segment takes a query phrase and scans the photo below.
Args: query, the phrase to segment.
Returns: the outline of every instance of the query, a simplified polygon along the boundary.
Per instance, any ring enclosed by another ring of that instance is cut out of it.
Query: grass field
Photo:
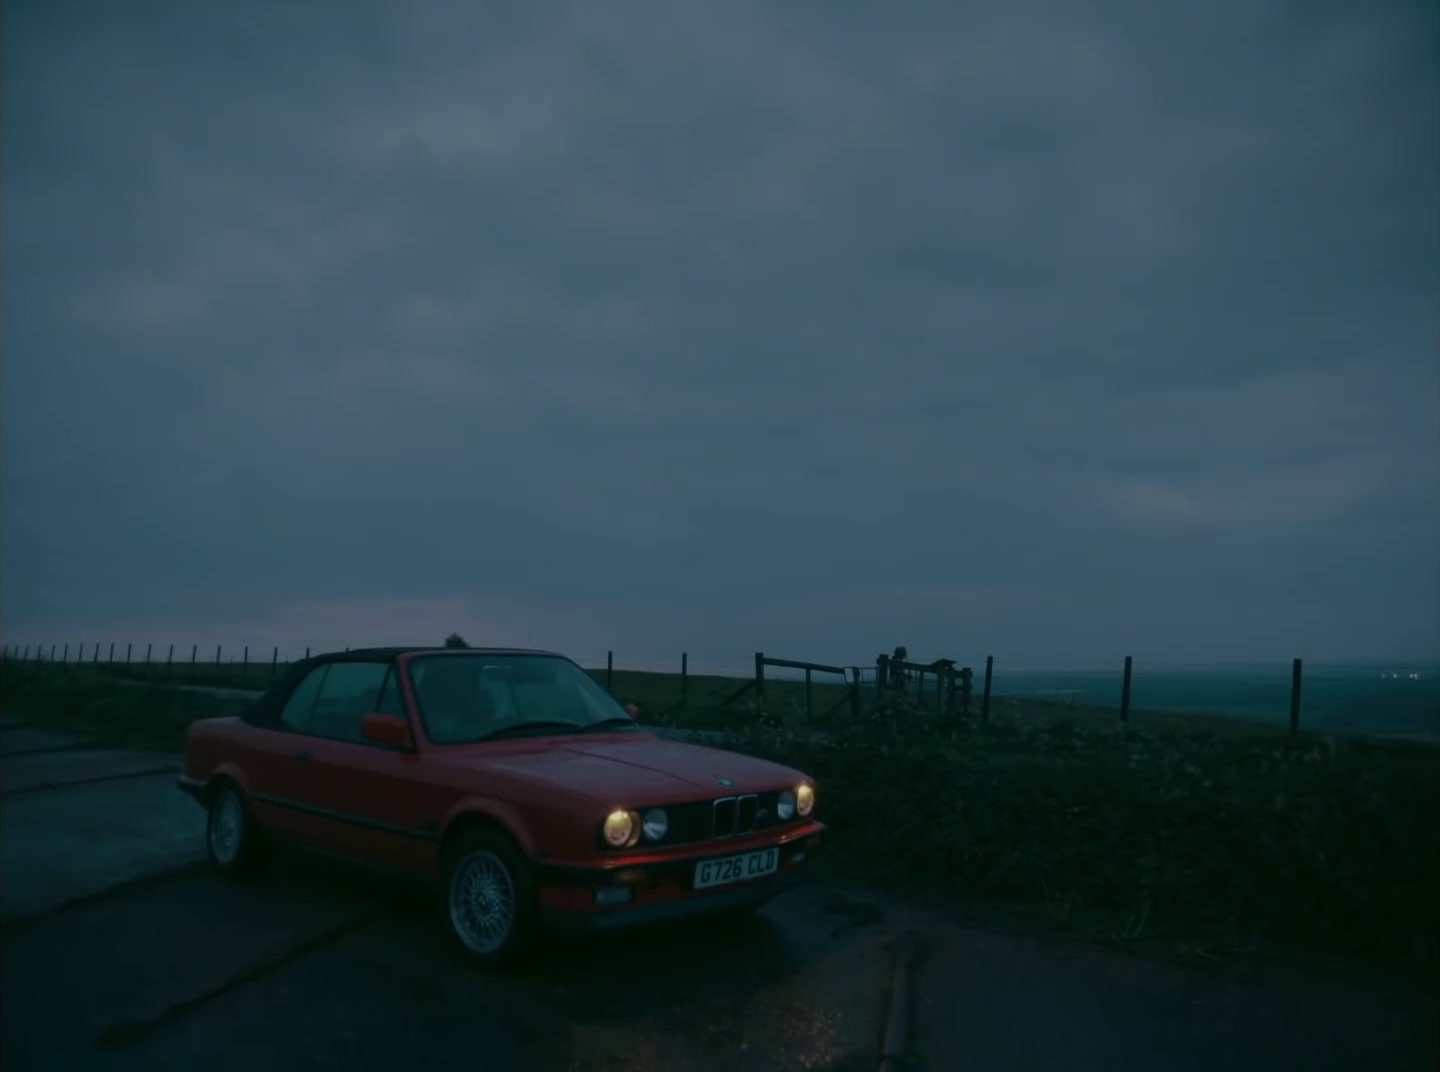
[[[997,701],[990,719],[936,719],[932,709],[899,702],[852,723],[845,712],[802,726],[803,683],[773,683],[766,705],[787,712],[786,726],[760,726],[741,701],[730,711],[716,706],[738,684],[729,678],[690,679],[690,706],[672,721],[728,729],[727,746],[797,766],[819,779],[824,818],[833,826],[824,854],[836,878],[924,891],[966,903],[994,905],[1091,936],[1210,964],[1320,957],[1433,984],[1440,982],[1440,749],[1401,742],[1279,733],[1270,726],[1187,715],[1146,716],[1123,728],[1109,710]],[[239,713],[245,700],[119,681],[98,671],[7,665],[0,683],[2,709],[116,745],[178,751],[191,720]],[[679,695],[672,675],[615,673],[615,691],[649,717],[672,708]],[[815,686],[817,707],[844,692]]]

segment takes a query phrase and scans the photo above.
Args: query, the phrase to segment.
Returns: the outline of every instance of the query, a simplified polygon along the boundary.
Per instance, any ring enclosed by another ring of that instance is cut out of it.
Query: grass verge
[[[103,746],[174,752],[182,751],[190,723],[196,720],[238,714],[248,706],[246,700],[138,683],[119,682],[102,671],[86,668],[52,669],[7,663],[0,679],[0,709],[8,717],[24,718],[37,725],[68,732],[87,742]]]

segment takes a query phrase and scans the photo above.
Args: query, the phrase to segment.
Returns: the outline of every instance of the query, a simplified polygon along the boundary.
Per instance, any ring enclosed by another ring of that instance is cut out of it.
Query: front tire
[[[444,879],[445,918],[453,941],[463,959],[475,966],[489,970],[512,967],[521,962],[532,949],[537,929],[538,907],[533,881],[524,861],[508,839],[490,832],[478,832],[464,836],[449,854]]]
[[[244,798],[234,785],[225,784],[212,794],[208,808],[206,830],[207,853],[213,865],[227,877],[238,877],[250,871],[258,856],[259,833]]]

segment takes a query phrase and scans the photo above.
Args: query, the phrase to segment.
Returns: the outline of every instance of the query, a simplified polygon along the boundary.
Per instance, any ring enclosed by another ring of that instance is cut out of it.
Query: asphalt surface
[[[451,955],[429,892],[320,860],[287,856],[247,883],[229,884],[202,866],[200,809],[173,788],[167,757],[87,750],[29,727],[0,722],[0,845],[3,1000],[0,1004],[0,1064],[6,1069],[386,1069],[407,1067],[648,1072],[874,1069],[885,1014],[893,942],[904,935],[919,952],[912,978],[910,1068],[931,1070],[1066,1069],[1432,1069],[1440,1062],[1431,995],[1299,979],[1224,981],[1071,942],[977,925],[941,908],[849,889],[811,886],[778,898],[754,917],[547,943],[534,965],[517,975],[494,977],[474,972]]]

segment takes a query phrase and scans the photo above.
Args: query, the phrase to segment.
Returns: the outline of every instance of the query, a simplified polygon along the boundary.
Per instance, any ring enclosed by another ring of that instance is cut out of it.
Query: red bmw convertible
[[[190,729],[180,787],[206,807],[208,855],[222,872],[237,875],[277,840],[441,881],[447,922],[462,954],[484,967],[508,964],[524,954],[541,926],[615,927],[705,913],[752,908],[798,880],[824,826],[817,820],[815,783],[802,773],[758,758],[664,739],[646,730],[575,662],[554,653],[526,650],[385,648],[319,655],[298,664],[243,716],[197,722]]]

